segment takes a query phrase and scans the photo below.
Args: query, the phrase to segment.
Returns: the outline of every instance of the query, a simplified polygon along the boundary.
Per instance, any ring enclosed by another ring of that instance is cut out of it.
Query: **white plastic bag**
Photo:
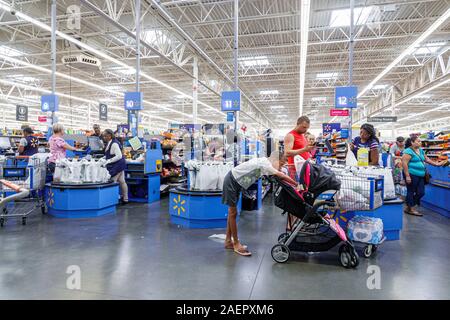
[[[357,166],[358,164],[358,162],[353,152],[352,152],[349,147],[347,152],[346,159],[346,166]]]

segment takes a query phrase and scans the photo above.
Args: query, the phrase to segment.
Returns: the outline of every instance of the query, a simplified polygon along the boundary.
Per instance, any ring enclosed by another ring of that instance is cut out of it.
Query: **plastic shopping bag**
[[[357,166],[358,164],[358,162],[355,156],[351,150],[349,148],[346,157],[346,166]]]

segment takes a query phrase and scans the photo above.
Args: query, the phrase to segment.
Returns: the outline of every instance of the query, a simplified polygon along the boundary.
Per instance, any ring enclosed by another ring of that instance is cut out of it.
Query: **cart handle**
[[[19,186],[9,181],[2,179],[1,178],[0,182],[4,185],[17,192],[19,192],[24,189]]]
[[[23,156],[18,155],[20,156],[15,156],[16,159],[29,159],[30,157],[31,156],[27,156],[21,155]]]

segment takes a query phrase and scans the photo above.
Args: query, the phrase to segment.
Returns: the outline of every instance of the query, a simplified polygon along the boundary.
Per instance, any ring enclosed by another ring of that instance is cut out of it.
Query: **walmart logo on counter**
[[[185,212],[185,209],[183,205],[186,203],[186,200],[181,200],[181,196],[179,195],[178,194],[178,198],[173,198],[173,200],[175,204],[173,207],[173,209],[177,211],[178,217],[180,214],[180,212]]]

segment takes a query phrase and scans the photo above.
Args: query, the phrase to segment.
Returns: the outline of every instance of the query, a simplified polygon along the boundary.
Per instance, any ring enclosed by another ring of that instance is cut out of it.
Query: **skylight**
[[[421,55],[432,54],[439,50],[440,48],[446,44],[446,42],[437,42],[439,43],[434,43],[428,44],[424,46],[420,47],[416,50],[414,52],[415,55]]]
[[[108,87],[104,87],[108,90],[116,91],[121,92],[123,92],[123,88],[119,86],[106,86]]]
[[[312,97],[311,100],[315,102],[324,102],[328,99],[325,97]]]
[[[279,91],[277,90],[264,90],[260,91],[260,94],[263,95],[275,95],[279,94]]]
[[[351,12],[350,9],[342,9],[340,10],[334,10],[331,15],[329,24],[331,28],[332,27],[349,26],[350,24],[350,16]],[[368,20],[374,8],[372,5],[368,7],[356,8],[354,10],[354,25],[360,25],[365,24]]]
[[[114,72],[119,73],[125,75],[132,75],[136,73],[136,71],[130,68],[131,69],[120,69],[114,70]]]
[[[1,46],[0,47],[0,55],[3,55],[11,57],[15,57],[23,55],[23,53],[17,50],[16,50],[4,45],[3,45]]]
[[[334,72],[330,73],[319,73],[316,75],[316,79],[323,79],[321,80],[328,79],[336,79],[338,75],[338,73]]]
[[[171,43],[172,41],[160,30],[148,30],[142,33],[144,34],[143,39],[147,42],[153,44],[158,44]]]
[[[431,94],[423,94],[415,97],[418,99],[427,99],[431,98]]]
[[[285,107],[281,105],[277,105],[279,106],[271,106],[271,109],[284,109]]]
[[[8,78],[13,78],[14,80],[18,80],[22,82],[25,82],[29,83],[33,82],[38,81],[38,79],[34,77],[30,76],[20,75],[10,75],[12,76],[8,76]]]
[[[257,57],[243,58],[239,59],[241,64],[246,67],[257,66],[261,66],[270,64],[266,56],[259,56]]]
[[[371,88],[373,90],[384,90],[386,89],[388,85],[384,84],[378,84],[380,85],[376,85]]]

